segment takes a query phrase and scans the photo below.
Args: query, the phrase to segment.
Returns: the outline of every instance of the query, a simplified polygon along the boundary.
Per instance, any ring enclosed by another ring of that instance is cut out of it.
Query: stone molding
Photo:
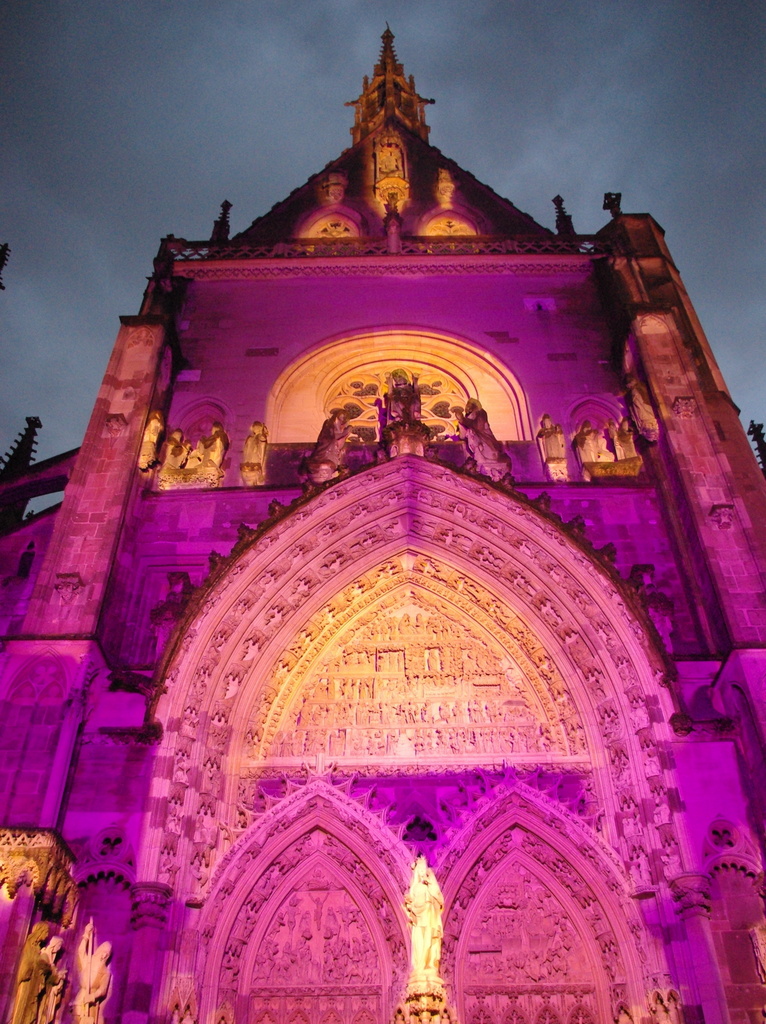
[[[338,261],[330,263],[296,263],[285,261],[257,265],[250,261],[215,265],[192,263],[175,264],[174,271],[176,276],[198,280],[242,280],[271,279],[281,277],[328,277],[453,276],[483,274],[530,275],[590,274],[592,269],[592,257],[581,256],[571,257],[567,260],[520,260],[516,257],[499,256],[492,258],[478,257],[461,262],[424,262],[399,258],[382,262],[364,262]]]

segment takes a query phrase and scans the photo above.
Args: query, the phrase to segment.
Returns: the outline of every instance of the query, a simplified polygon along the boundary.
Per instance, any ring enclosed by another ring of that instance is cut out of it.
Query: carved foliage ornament
[[[77,887],[71,875],[73,855],[53,830],[30,830],[15,828],[0,829],[0,884],[5,884],[9,896],[12,900],[21,885],[30,885],[36,899],[52,919],[61,921],[63,927],[70,927],[78,897]]]

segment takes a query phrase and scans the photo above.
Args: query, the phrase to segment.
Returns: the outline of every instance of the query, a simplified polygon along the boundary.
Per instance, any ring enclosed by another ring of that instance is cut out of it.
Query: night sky
[[[421,95],[437,99],[426,111],[433,145],[548,227],[555,223],[551,198],[561,192],[578,232],[594,232],[609,218],[601,209],[604,191],[622,191],[625,212],[651,212],[660,223],[746,425],[766,418],[764,197],[766,5],[759,0],[586,0],[386,0],[43,0],[8,0],[0,9],[2,146],[0,239],[13,249],[0,294],[0,452],[5,451],[30,414],[42,418],[39,459],[79,445],[117,331],[119,314],[136,314],[160,237],[170,232],[191,239],[207,238],[224,197],[233,202],[232,231],[241,230],[349,145],[353,111],[342,105],[360,94],[362,77],[372,72],[387,19],[395,35],[397,54]]]

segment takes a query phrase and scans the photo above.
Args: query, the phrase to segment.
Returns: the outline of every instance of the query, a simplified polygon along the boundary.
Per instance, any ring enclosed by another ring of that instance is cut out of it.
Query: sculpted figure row
[[[659,430],[647,386],[631,373],[625,378],[625,394],[632,419],[609,420],[603,428],[586,419],[582,421],[571,444],[579,456],[585,478],[604,475],[629,476],[638,474],[642,463],[635,444],[636,432],[650,443],[658,440]],[[210,435],[201,437],[193,447],[179,429],[171,431],[162,445],[165,426],[162,412],[153,410],[148,417],[139,452],[138,467],[145,472],[159,464],[158,485],[161,490],[185,485],[215,487],[223,477],[222,463],[230,441],[222,424],[214,421]],[[387,391],[379,400],[380,442],[389,457],[411,453],[422,456],[433,432],[423,421],[420,376],[399,366],[387,374]],[[479,398],[470,398],[464,407],[453,405],[449,411],[456,417],[458,434],[468,450],[467,468],[497,481],[512,482],[510,460],[502,443],[495,437]],[[306,479],[317,486],[342,475],[345,445],[355,433],[351,425],[349,408],[334,408],[325,419],[313,449],[304,464]],[[554,481],[568,480],[567,449],[563,428],[545,412],[536,437],[549,478]],[[264,485],[268,430],[262,421],[254,421],[244,442],[240,467],[241,478],[248,487]]]
[[[159,410],[150,412],[142,438],[138,460],[139,469],[146,472],[159,464],[158,485],[160,490],[184,486],[217,487],[224,475],[222,465],[229,446],[229,438],[222,424],[215,420],[210,435],[200,437],[194,447],[179,428],[171,431],[162,445],[161,440],[165,430],[164,417]],[[268,430],[262,421],[253,421],[243,447],[240,469],[243,482],[248,486],[260,486],[264,484]]]
[[[61,964],[63,940],[59,935],[50,936],[50,925],[41,922],[34,925],[25,943],[16,975],[14,1004],[9,1024],[57,1024],[63,1009],[63,996],[68,983],[68,970]],[[104,1004],[110,995],[112,984],[111,960],[112,948],[109,942],[97,943],[92,919],[84,928],[76,953],[76,962],[79,986],[71,1007],[75,1024],[102,1024]]]

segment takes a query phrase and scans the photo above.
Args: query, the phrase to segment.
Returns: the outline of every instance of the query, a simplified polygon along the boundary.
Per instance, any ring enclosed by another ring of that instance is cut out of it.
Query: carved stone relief
[[[445,756],[459,754],[484,760],[491,756],[570,754],[566,729],[554,714],[554,706],[544,707],[519,665],[498,644],[482,634],[469,620],[446,614],[432,595],[401,587],[342,632],[313,668],[269,748],[271,758],[303,759],[321,752],[333,760],[380,758],[444,760]],[[582,729],[575,711],[571,730]]]

